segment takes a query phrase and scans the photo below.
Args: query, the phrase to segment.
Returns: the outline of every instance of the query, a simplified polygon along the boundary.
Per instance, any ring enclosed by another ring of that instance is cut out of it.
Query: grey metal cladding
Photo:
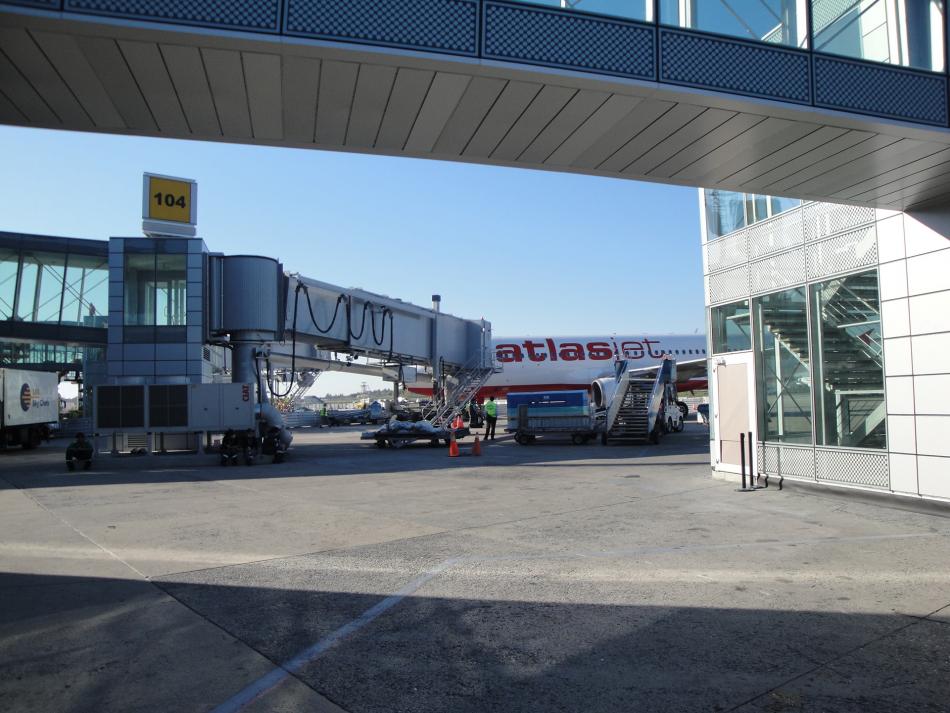
[[[660,81],[806,104],[811,102],[809,60],[807,52],[705,35],[660,28]]]
[[[814,55],[815,104],[821,106],[945,126],[947,122],[947,77],[902,68]]]
[[[65,10],[81,13],[88,13],[123,18],[130,18],[204,26],[214,28],[224,28],[279,33],[280,0],[65,0]]]
[[[17,5],[50,10],[62,10],[62,0],[3,0],[2,4]]]
[[[655,80],[655,29],[631,22],[592,16],[576,12],[491,2],[484,2],[483,56],[491,58]]]
[[[289,34],[316,38],[428,50],[476,56],[478,49],[478,0],[472,0],[321,0],[287,0],[285,32]]]

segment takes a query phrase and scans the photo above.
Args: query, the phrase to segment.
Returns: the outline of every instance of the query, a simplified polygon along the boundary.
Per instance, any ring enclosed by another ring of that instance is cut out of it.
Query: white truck
[[[49,434],[49,424],[59,420],[58,375],[54,373],[2,368],[0,372],[0,442],[0,448],[19,445],[26,449],[36,448]]]

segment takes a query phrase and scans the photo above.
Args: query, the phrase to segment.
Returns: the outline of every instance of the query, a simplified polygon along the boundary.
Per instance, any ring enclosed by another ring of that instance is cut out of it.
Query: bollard
[[[741,488],[736,489],[737,492],[753,492],[756,488],[753,480],[750,488],[747,486],[746,475],[746,433],[740,433],[739,443],[740,447],[740,460],[741,482]],[[750,458],[749,467],[750,465],[750,477],[752,463]]]
[[[758,479],[756,471],[754,467],[753,450],[753,436],[752,432],[748,432],[747,437],[749,471],[750,481],[750,487],[754,489],[758,488]]]
[[[745,433],[740,433],[740,451],[741,473],[742,490],[747,490],[746,477],[746,462],[745,439]]]

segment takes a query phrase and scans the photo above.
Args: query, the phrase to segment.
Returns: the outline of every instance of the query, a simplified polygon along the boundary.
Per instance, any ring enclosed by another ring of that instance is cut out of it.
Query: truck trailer
[[[5,368],[0,369],[0,449],[18,445],[26,449],[36,448],[44,439],[49,438],[49,424],[58,421],[59,413],[58,375],[54,373]]]

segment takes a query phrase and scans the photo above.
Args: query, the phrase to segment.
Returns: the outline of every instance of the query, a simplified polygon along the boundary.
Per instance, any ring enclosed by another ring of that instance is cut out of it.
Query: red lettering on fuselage
[[[588,354],[591,360],[610,360],[613,356],[613,351],[608,342],[590,342],[586,344],[587,348]]]
[[[541,342],[535,342],[531,340],[525,340],[523,344],[527,353],[528,359],[533,362],[541,362],[546,360],[546,354],[542,352],[539,353],[534,350],[545,345]]]
[[[496,357],[499,362],[504,363],[523,362],[523,355],[520,346],[516,344],[500,344],[496,346]]]
[[[639,340],[630,340],[622,342],[619,346],[615,342],[601,341],[589,342],[585,344],[574,342],[558,342],[551,338],[540,340],[527,339],[520,344],[512,343],[499,344],[495,347],[497,360],[502,363],[524,363],[526,355],[528,361],[539,363],[547,361],[606,361],[615,357],[636,360],[647,358],[661,359],[668,351],[659,348],[661,341],[646,338]]]
[[[560,352],[559,354],[561,359],[565,361],[578,361],[585,360],[584,348],[580,343],[567,342],[561,344]]]

